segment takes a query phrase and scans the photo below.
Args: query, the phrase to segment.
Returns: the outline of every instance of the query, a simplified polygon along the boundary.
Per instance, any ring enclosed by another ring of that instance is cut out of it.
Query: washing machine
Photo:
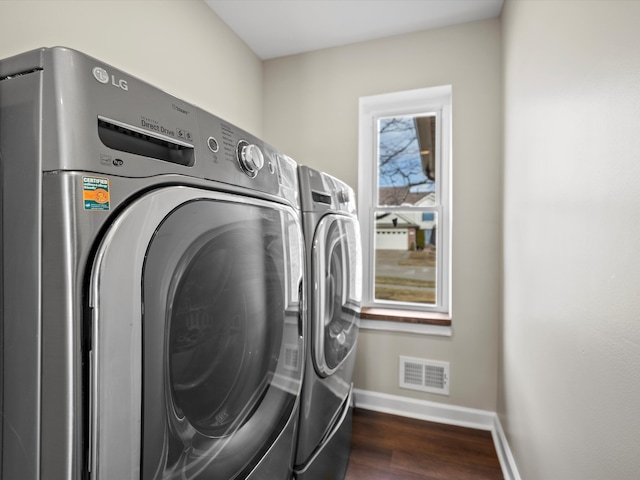
[[[308,280],[308,342],[302,393],[300,424],[296,457],[295,475],[298,480],[343,480],[347,468],[350,450],[353,400],[353,387],[352,380],[359,326],[362,286],[362,259],[360,233],[353,190],[339,179],[305,166],[299,166],[299,170]]]
[[[98,60],[66,48],[43,48],[0,61],[1,260],[2,264],[0,478],[28,480],[289,479],[293,471],[305,342],[305,324],[303,320],[304,253],[296,162],[241,129]]]

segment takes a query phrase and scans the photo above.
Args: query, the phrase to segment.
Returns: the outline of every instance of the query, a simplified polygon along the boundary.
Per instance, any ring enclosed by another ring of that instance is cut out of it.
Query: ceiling
[[[504,0],[204,0],[209,6],[262,60],[386,37],[500,16]]]

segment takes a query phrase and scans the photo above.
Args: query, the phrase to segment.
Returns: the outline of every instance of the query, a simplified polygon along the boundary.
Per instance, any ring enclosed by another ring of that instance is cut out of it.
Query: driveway
[[[376,277],[391,277],[414,280],[431,282],[435,282],[436,276],[436,269],[433,261],[425,255],[419,255],[423,252],[416,252],[397,250],[376,250]]]

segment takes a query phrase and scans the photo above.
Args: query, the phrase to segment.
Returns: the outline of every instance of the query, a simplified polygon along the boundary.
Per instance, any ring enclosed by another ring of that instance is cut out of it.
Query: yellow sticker
[[[83,193],[84,209],[94,211],[108,211],[110,207],[109,179],[98,177],[83,177]]]

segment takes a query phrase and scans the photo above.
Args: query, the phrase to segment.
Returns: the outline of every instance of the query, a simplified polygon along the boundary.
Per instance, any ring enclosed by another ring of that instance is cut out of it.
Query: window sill
[[[415,311],[411,310],[387,309],[375,307],[365,307],[361,309],[361,318],[372,320],[383,320],[397,322],[417,324],[437,325],[444,326],[451,326],[451,317],[447,314],[432,312]]]
[[[413,333],[442,336],[452,336],[452,323],[450,315],[441,313],[393,309],[388,309],[373,307],[365,307],[361,309],[361,319],[360,328],[363,329]]]

